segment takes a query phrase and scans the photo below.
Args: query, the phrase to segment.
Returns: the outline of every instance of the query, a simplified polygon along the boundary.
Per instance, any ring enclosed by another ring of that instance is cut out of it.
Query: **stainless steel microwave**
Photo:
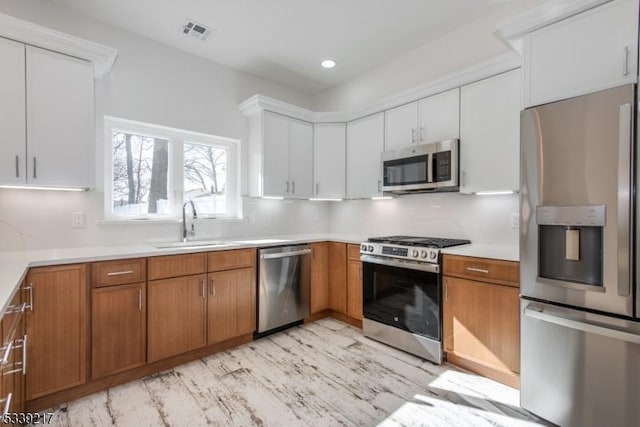
[[[451,139],[438,142],[409,147],[399,150],[382,153],[381,157],[383,184],[382,188],[384,192],[400,194],[416,192],[459,191],[459,140]]]

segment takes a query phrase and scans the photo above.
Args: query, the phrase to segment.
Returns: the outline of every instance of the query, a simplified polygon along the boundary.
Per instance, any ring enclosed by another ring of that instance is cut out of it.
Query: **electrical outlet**
[[[520,225],[520,222],[519,213],[511,213],[510,216],[510,224],[511,228],[518,229]]]
[[[72,228],[80,229],[81,228],[85,228],[85,212],[72,212]]]

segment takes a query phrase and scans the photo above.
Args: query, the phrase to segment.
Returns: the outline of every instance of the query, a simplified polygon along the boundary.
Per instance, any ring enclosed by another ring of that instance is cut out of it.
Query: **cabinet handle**
[[[6,346],[1,349],[5,349],[4,350],[2,359],[0,361],[0,365],[5,366],[8,362],[9,356],[14,346],[14,341],[9,341]]]
[[[129,274],[133,274],[135,272],[132,270],[129,270],[125,271],[121,271],[111,272],[107,273],[107,276],[116,276]]]
[[[214,279],[211,279],[211,295],[215,297],[216,295],[215,283]]]
[[[2,416],[4,419],[4,416],[8,414],[10,410],[12,398],[13,393],[9,393],[6,398],[2,399],[0,399],[0,402],[4,402],[4,407],[3,409]]]
[[[320,195],[319,194],[319,183],[316,183],[316,196]]]
[[[201,297],[204,299],[206,295],[205,286],[205,279],[202,279],[201,282]]]
[[[378,180],[378,193],[382,192],[381,191],[381,180]]]
[[[630,47],[626,46],[623,49],[623,76],[627,76],[629,73],[629,68],[628,70],[629,64],[629,48]]]
[[[470,267],[465,268],[469,271],[482,273],[487,274],[489,273],[489,270],[485,269]]]
[[[416,141],[416,129],[414,128],[412,128],[412,130],[411,143],[415,143]]]
[[[289,193],[290,191],[290,184],[288,180],[286,182],[286,193]]]
[[[464,187],[466,183],[466,171],[462,171],[462,174],[461,185]]]
[[[422,142],[424,138],[424,129],[422,125],[420,128],[420,141]]]
[[[23,291],[29,291],[29,304],[25,307],[25,311],[27,308],[29,311],[33,311],[34,306],[33,302],[33,298],[34,284],[29,282],[29,286],[22,288]]]
[[[138,291],[138,311],[142,311],[142,288],[139,288]]]
[[[16,155],[15,158],[15,164],[16,178],[19,178],[19,155]]]
[[[292,181],[292,193],[295,194],[295,181]]]
[[[37,177],[37,161],[35,155],[33,158],[33,178],[36,179]]]
[[[22,369],[23,375],[26,375],[27,371],[27,341],[28,335],[26,334],[23,336],[22,343],[23,348],[22,353]]]

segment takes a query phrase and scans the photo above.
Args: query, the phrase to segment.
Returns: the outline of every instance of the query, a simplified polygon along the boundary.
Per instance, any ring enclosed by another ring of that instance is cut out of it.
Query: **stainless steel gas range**
[[[361,260],[363,264],[363,335],[440,364],[442,360],[442,331],[441,248],[471,243],[467,240],[404,236],[389,236],[369,239],[361,244]]]

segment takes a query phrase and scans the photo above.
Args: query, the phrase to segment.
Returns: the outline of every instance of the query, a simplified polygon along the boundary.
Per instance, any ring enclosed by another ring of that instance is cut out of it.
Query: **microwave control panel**
[[[441,151],[433,154],[434,177],[434,181],[436,182],[451,181],[451,151]]]

